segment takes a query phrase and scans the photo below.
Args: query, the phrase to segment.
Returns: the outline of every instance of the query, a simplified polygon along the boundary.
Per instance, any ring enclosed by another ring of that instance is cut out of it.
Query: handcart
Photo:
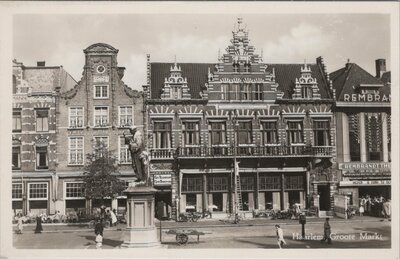
[[[199,243],[199,239],[200,235],[211,234],[209,233],[202,232],[195,230],[187,230],[181,229],[177,230],[175,229],[171,229],[165,232],[167,234],[171,234],[176,235],[176,240],[179,245],[186,244],[187,244],[189,239],[189,235],[192,235],[197,236],[197,243]]]

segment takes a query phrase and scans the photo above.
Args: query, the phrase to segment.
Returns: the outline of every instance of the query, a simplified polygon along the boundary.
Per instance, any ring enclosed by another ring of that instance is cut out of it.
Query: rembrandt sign
[[[390,102],[391,100],[391,95],[386,95],[382,93],[381,95],[375,94],[344,94],[344,96],[343,100],[346,102]]]
[[[390,169],[390,163],[363,163],[359,162],[361,163],[339,163],[339,169],[355,170],[360,169]]]

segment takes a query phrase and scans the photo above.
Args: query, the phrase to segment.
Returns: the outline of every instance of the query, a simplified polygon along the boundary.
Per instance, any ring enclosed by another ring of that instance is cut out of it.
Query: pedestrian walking
[[[280,249],[281,249],[283,245],[287,245],[286,241],[284,240],[283,231],[280,227],[279,225],[275,225],[276,230],[277,242]]]
[[[116,226],[117,224],[117,217],[115,213],[115,209],[111,211],[110,212],[111,218],[110,220],[111,226]]]
[[[36,225],[35,234],[39,233],[39,234],[41,233],[43,229],[42,226],[42,220],[40,216],[37,216],[36,219]]]
[[[330,238],[331,232],[331,227],[329,223],[329,218],[326,218],[326,220],[324,224],[324,236],[322,240],[321,239],[321,243],[326,242],[329,244],[331,244],[331,236]]]
[[[23,228],[23,223],[22,216],[19,216],[17,223],[17,234],[22,234]]]
[[[95,239],[96,245],[96,249],[100,249],[102,248],[103,234],[104,227],[103,224],[103,220],[98,218],[95,227],[95,235],[96,235]]]

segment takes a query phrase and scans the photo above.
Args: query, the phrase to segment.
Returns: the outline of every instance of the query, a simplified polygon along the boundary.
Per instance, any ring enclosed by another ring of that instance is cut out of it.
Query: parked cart
[[[167,231],[164,233],[169,234],[176,235],[176,240],[179,245],[186,244],[188,243],[189,237],[191,235],[197,236],[197,243],[199,243],[199,239],[200,235],[211,234],[209,233],[202,232],[195,230],[189,230],[181,229],[177,230],[175,229],[171,229]]]

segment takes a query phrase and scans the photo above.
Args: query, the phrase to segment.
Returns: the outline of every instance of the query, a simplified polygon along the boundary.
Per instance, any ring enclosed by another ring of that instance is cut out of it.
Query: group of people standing
[[[360,216],[367,215],[371,216],[380,217],[390,218],[391,212],[391,206],[390,199],[386,199],[382,196],[376,196],[372,198],[370,195],[365,195],[367,196],[362,196],[360,199],[359,210],[359,214]]]

